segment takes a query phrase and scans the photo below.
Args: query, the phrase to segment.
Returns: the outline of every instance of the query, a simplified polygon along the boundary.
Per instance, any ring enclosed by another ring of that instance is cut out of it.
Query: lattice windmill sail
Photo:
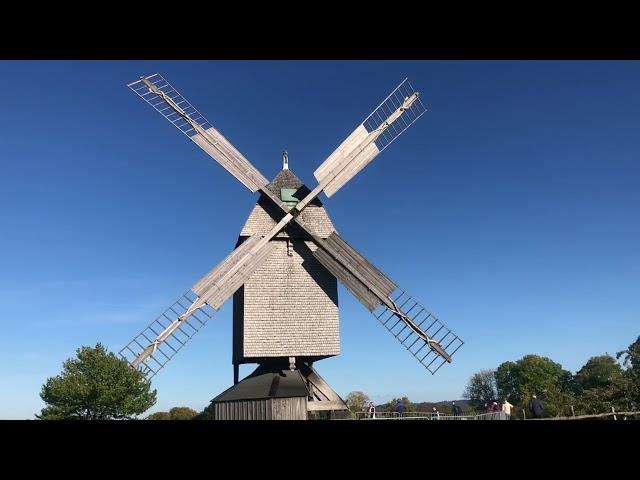
[[[241,232],[235,249],[121,350],[120,354],[151,379],[216,312],[229,297],[234,296],[233,360],[235,385],[213,400],[217,418],[305,418],[309,411],[346,409],[345,404],[312,367],[315,361],[339,354],[337,279],[341,282],[394,336],[432,374],[449,361],[464,343],[460,338],[338,235],[318,195],[322,192],[331,197],[415,122],[426,110],[419,97],[407,79],[400,83],[315,171],[317,186],[311,191],[289,170],[286,152],[282,171],[270,182],[194,107],[161,75],[153,74],[127,85],[250,190],[261,194]],[[258,370],[240,382],[238,378],[239,364],[258,363]]]

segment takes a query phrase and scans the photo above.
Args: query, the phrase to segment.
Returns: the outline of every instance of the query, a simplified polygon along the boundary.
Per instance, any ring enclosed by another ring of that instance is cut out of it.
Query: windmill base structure
[[[287,360],[276,360],[263,362],[256,370],[244,379],[219,395],[211,401],[211,409],[215,420],[304,420],[316,417],[321,412],[328,412],[329,418],[348,418],[348,407],[342,399],[318,374],[312,366],[304,362],[296,363],[293,369]]]
[[[260,196],[240,233],[234,250],[126,345],[119,353],[133,367],[150,379],[211,319],[228,299],[233,297],[233,349],[234,385],[211,400],[215,419],[308,419],[318,412],[347,413],[347,405],[314,369],[314,362],[340,354],[337,280],[341,282],[432,375],[449,362],[464,342],[428,310],[376,267],[338,234],[318,196],[323,193],[330,198],[394,141],[426,111],[416,92],[405,78],[313,173],[318,183],[312,191],[288,169],[288,154],[284,152],[283,169],[270,182],[196,109],[161,75],[154,74],[128,84],[131,89],[250,190]],[[255,371],[240,381],[238,367],[243,364],[257,364]]]

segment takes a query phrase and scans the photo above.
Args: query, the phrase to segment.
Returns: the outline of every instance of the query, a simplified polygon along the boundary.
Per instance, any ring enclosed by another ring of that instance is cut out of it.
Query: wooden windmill
[[[312,364],[318,360],[340,354],[338,313],[337,280],[341,281],[355,296],[429,372],[434,373],[462,346],[463,341],[426,309],[346,242],[336,231],[318,195],[322,192],[331,197],[424,113],[426,109],[407,79],[397,86],[313,173],[318,183],[312,191],[289,170],[287,154],[283,154],[283,168],[272,181],[268,180],[160,74],[140,78],[128,86],[249,189],[260,197],[240,233],[236,248],[121,350],[120,354],[149,378],[156,374],[218,310],[233,295],[233,349],[234,385],[213,400],[216,418],[233,419],[308,418],[308,412],[345,410],[345,403],[318,374]],[[245,363],[259,364],[258,368],[241,382],[238,377],[239,365]]]

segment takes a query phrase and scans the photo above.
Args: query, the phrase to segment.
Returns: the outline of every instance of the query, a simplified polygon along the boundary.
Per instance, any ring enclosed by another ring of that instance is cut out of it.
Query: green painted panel
[[[281,188],[281,199],[283,202],[290,203],[294,203],[294,204],[299,202],[299,199],[298,199],[293,196],[297,191],[299,189],[291,188]]]

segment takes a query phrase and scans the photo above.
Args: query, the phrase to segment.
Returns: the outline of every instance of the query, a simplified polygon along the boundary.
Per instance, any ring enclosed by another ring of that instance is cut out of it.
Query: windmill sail
[[[192,105],[163,77],[157,73],[128,84],[128,87],[160,113],[171,123],[201,148],[251,191],[255,192],[268,184],[268,180]]]
[[[177,323],[175,321],[185,314],[194,303],[198,301],[198,296],[191,291],[183,295],[172,305],[148,325],[125,346],[119,353],[121,357],[128,361],[131,366],[137,369],[149,379],[168,363],[177,352],[198,332],[217,311],[206,304],[192,313],[189,317]]]
[[[409,81],[406,79],[391,92],[382,102],[315,171],[314,175],[328,197],[334,194],[398,137],[427,110],[424,106]]]
[[[383,304],[372,313],[392,335],[432,374],[436,373],[444,363],[452,361],[452,357],[465,343],[443,323],[424,307],[419,302],[402,290],[398,290],[389,297],[395,307],[390,308]]]
[[[256,269],[272,252],[275,244],[268,243],[256,250],[259,239],[257,235],[250,238],[238,247],[200,280],[188,291],[128,343],[119,353],[135,368],[149,378],[153,377],[206,323],[224,303],[253,273]]]
[[[394,336],[433,374],[446,362],[451,362],[453,354],[463,345],[463,341],[415,300],[399,289],[397,285],[338,235],[335,231],[326,240],[316,239],[320,247],[313,254],[316,259],[345,285],[364,306],[373,313]],[[429,324],[425,323],[426,319],[432,319]]]

